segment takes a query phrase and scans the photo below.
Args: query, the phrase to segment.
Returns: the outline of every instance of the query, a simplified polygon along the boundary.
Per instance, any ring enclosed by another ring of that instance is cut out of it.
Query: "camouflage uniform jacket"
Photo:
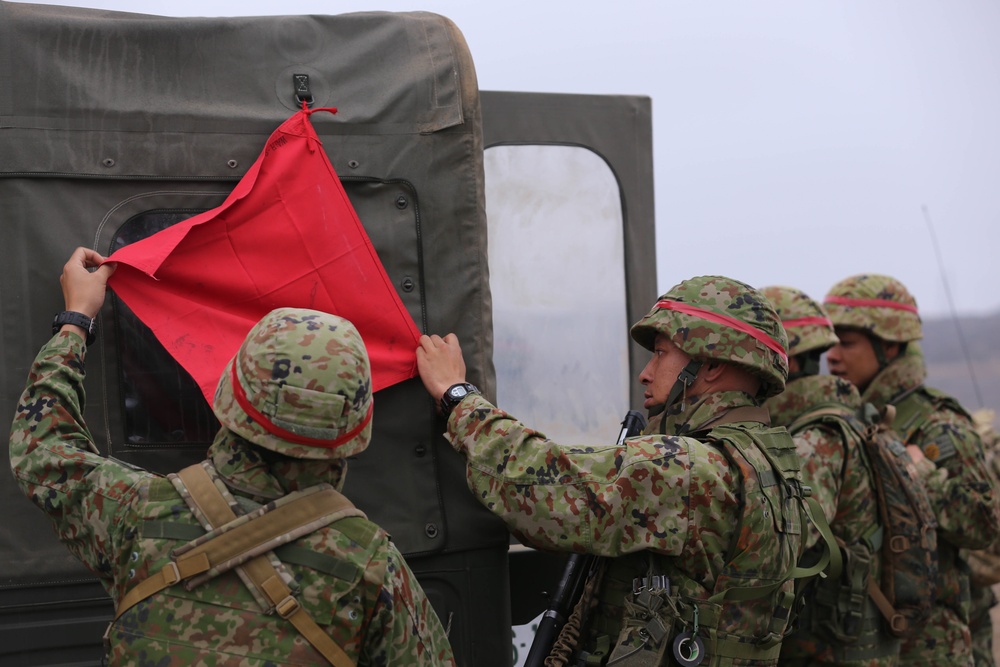
[[[880,552],[868,541],[877,531],[880,524],[873,479],[861,437],[850,437],[837,425],[815,422],[793,430],[792,436],[801,459],[803,480],[822,509],[834,535],[846,550],[844,574],[837,583],[815,578],[811,585],[820,589],[806,594],[812,600],[803,610],[796,630],[782,644],[782,664],[799,664],[794,658],[808,657],[809,661],[821,664],[884,667],[897,664],[899,643],[884,633],[878,609],[867,598],[866,579],[849,582],[851,567],[860,568],[880,582],[881,564]],[[837,407],[843,415],[854,415],[861,404],[860,394],[852,384],[840,378],[822,375],[801,377],[788,383],[783,393],[768,400],[766,404],[774,424],[789,427],[797,420],[820,408]],[[864,615],[867,632],[849,647],[824,630],[826,623],[836,623],[832,606],[838,604],[840,591],[849,588],[850,582],[859,587],[865,601]],[[811,549],[821,538],[814,527],[806,537],[805,549]],[[819,604],[824,595],[830,598],[827,605]]]
[[[80,560],[100,578],[116,605],[126,591],[168,563],[170,551],[203,530],[169,480],[99,455],[83,420],[84,344],[77,335],[65,332],[55,335],[36,357],[13,422],[10,443],[11,466],[21,488],[51,519],[59,537]],[[345,518],[291,543],[301,553],[313,553],[309,566],[277,563],[311,616],[358,665],[454,665],[448,640],[422,589],[386,533],[362,517]],[[228,571],[189,591],[180,585],[172,586],[132,607],[115,622],[109,634],[111,664],[187,665],[212,663],[236,666],[327,664],[288,621],[263,613],[236,571]],[[223,428],[207,455],[244,511],[294,490],[325,482],[340,486],[343,461],[305,461],[276,456],[263,459],[257,448]]]
[[[981,443],[970,419],[965,413],[945,404],[939,404],[917,432],[909,433],[901,426],[901,415],[897,414],[895,426],[906,443],[920,446],[928,458],[916,466],[926,482],[930,500],[938,521],[939,575],[937,602],[925,633],[903,645],[902,664],[940,665],[944,666],[963,665],[971,658],[969,630],[969,569],[959,554],[959,548],[984,548],[994,540],[1000,527],[1000,518]],[[898,404],[913,392],[922,392],[926,372],[918,346],[910,344],[905,353],[894,360],[873,379],[861,398],[880,408],[887,404]]]
[[[562,446],[531,429],[477,395],[467,396],[453,411],[448,422],[448,440],[468,458],[468,485],[480,502],[503,519],[520,541],[541,549],[592,554],[612,558],[590,626],[621,628],[623,595],[607,596],[617,564],[629,562],[633,573],[646,574],[648,559],[655,559],[656,572],[670,577],[670,591],[682,599],[678,606],[699,607],[703,632],[715,620],[720,637],[749,646],[774,630],[771,598],[708,607],[707,598],[731,586],[759,586],[783,581],[795,563],[801,542],[801,517],[773,505],[773,497],[763,498],[762,487],[768,486],[751,472],[747,479],[725,446],[671,433],[695,431],[734,408],[755,405],[750,396],[740,392],[724,392],[693,402],[683,414],[672,418],[666,435],[648,434],[608,446]],[[772,429],[757,421],[729,424],[745,438],[775,438],[787,451],[797,474],[794,446],[784,429]],[[765,660],[714,657],[703,664],[775,665],[778,646],[771,657]],[[748,455],[756,469],[771,471],[771,466],[754,444]],[[673,629],[690,626],[690,617],[675,619]],[[752,498],[756,508],[744,514],[743,499]],[[779,594],[791,593],[791,580],[779,586]],[[631,594],[632,574],[622,583]],[[783,618],[777,632],[786,630]]]

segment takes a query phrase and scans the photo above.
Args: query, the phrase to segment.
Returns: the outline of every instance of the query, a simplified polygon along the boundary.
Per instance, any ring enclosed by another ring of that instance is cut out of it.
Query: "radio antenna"
[[[976,398],[980,407],[984,406],[982,395],[976,376],[964,335],[956,310],[954,302],[944,268],[943,258],[930,214],[927,205],[921,206],[934,250],[942,283],[944,288],[952,319],[956,329],[961,350],[966,362]]]

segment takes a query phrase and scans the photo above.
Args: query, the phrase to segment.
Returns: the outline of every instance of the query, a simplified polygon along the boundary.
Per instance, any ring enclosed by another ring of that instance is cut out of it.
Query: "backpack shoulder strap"
[[[854,431],[860,437],[864,436],[857,422],[852,420],[853,414],[849,408],[835,403],[822,403],[797,417],[787,428],[789,432],[794,435],[810,426],[821,423],[836,423],[841,429],[848,428]]]
[[[817,562],[810,566],[794,566],[785,579],[763,587],[734,587],[714,596],[712,601],[754,599],[770,594],[790,579],[807,579],[823,574],[832,578],[839,578],[842,566],[842,557],[836,540],[817,501],[809,496],[797,475],[798,465],[794,447],[782,448],[771,438],[745,432],[763,455],[784,488],[783,495],[786,503],[797,504],[800,514],[817,529],[825,546],[824,550]],[[739,438],[727,437],[727,426],[712,432],[713,439],[727,441],[734,450],[738,451],[746,463],[741,463],[723,448],[725,455],[742,469],[750,464]],[[795,511],[792,507],[784,507],[783,512]]]
[[[192,588],[234,567],[239,567],[249,579],[264,595],[276,613],[293,624],[303,637],[335,667],[354,667],[353,661],[316,623],[299,602],[267,556],[272,549],[348,516],[364,516],[344,496],[328,485],[322,485],[291,494],[241,518],[237,516],[202,464],[195,464],[176,474],[188,491],[196,515],[210,532],[175,550],[168,565],[128,591],[119,602],[116,619],[141,600],[183,580]]]

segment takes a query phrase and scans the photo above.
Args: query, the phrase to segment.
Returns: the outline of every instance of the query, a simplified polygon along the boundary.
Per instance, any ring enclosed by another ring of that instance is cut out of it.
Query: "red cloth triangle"
[[[221,372],[240,346],[249,329],[270,310],[283,306],[316,309],[352,320],[364,340],[371,361],[374,392],[416,375],[415,352],[420,334],[389,279],[308,118],[316,110],[296,112],[270,136],[263,152],[222,205],[116,251],[107,261],[119,263],[108,284],[143,321],[172,356],[193,376],[211,405]]]

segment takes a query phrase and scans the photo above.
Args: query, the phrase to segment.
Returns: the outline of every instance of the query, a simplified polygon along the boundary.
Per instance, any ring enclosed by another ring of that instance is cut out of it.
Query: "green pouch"
[[[667,596],[664,591],[662,595],[646,594],[647,604],[626,600],[624,623],[608,662],[608,667],[657,667],[665,663],[664,657],[669,649],[674,621],[678,619],[676,598]]]

